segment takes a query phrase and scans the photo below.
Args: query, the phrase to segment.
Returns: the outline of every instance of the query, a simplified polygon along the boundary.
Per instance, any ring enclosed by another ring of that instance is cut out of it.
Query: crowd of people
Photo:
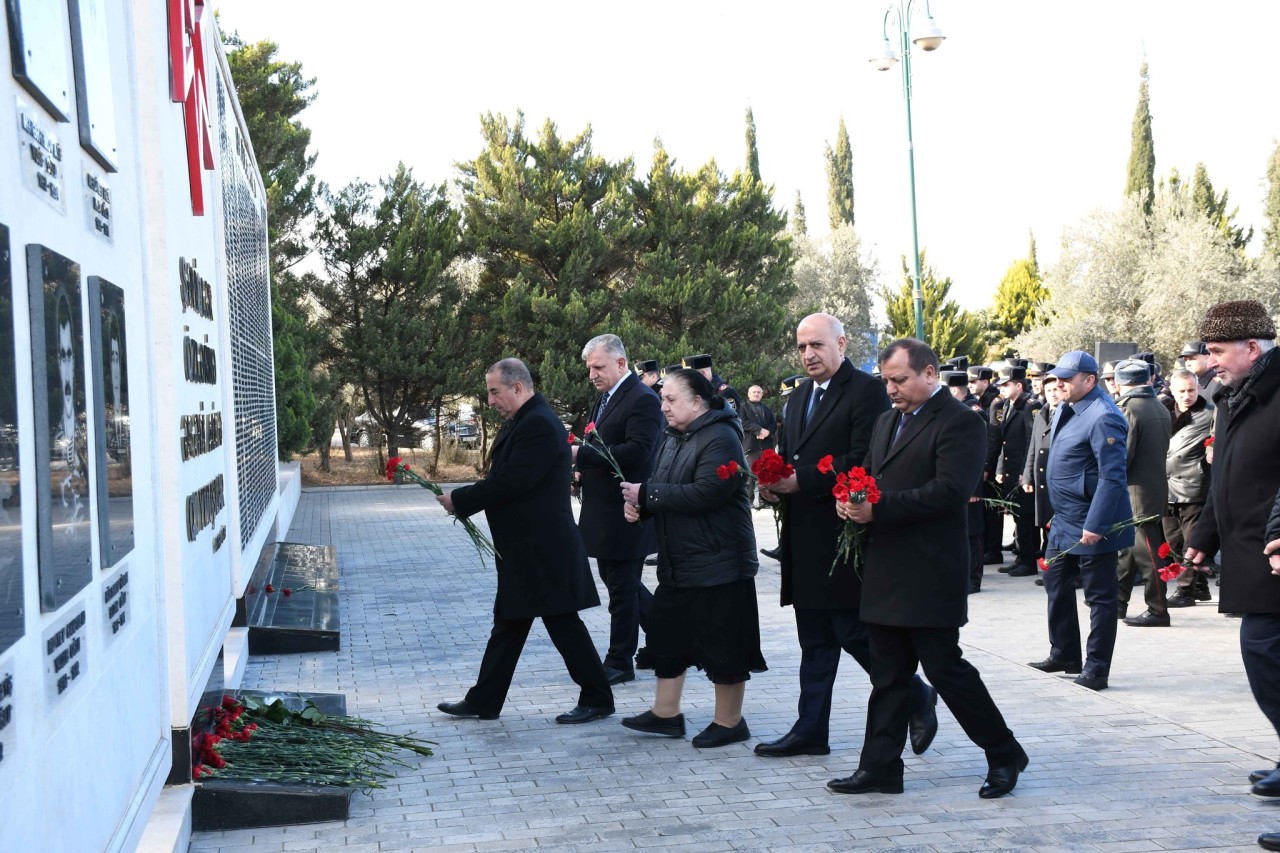
[[[557,723],[586,723],[615,713],[613,687],[634,679],[636,668],[654,669],[657,689],[649,709],[621,720],[629,730],[666,737],[686,736],[681,698],[688,669],[700,668],[715,687],[715,717],[691,742],[697,748],[717,748],[751,739],[743,708],[747,681],[767,668],[761,649],[755,578],[759,567],[752,511],[773,508],[780,521],[777,549],[762,552],[780,563],[781,605],[793,608],[800,662],[795,723],[754,747],[763,758],[827,754],[834,682],[845,651],[868,673],[871,688],[858,767],[827,786],[841,794],[903,791],[903,749],[926,752],[936,732],[938,696],[988,760],[980,798],[1012,792],[1030,760],[958,642],[970,595],[981,592],[985,567],[1016,556],[998,570],[1044,586],[1050,648],[1035,670],[1067,673],[1084,689],[1106,690],[1118,626],[1168,627],[1171,610],[1213,600],[1209,579],[1216,576],[1220,611],[1240,618],[1241,654],[1255,699],[1280,736],[1280,458],[1272,443],[1280,432],[1280,361],[1275,360],[1275,325],[1260,302],[1243,300],[1213,305],[1167,377],[1150,352],[1103,364],[1081,349],[1048,363],[1012,358],[985,366],[958,355],[943,362],[926,343],[908,338],[889,343],[868,373],[847,359],[844,326],[831,314],[808,315],[795,330],[801,372],[782,381],[780,411],[766,405],[763,386],[751,385],[744,401],[701,354],[661,369],[657,360],[630,364],[622,340],[606,333],[587,341],[581,356],[598,395],[583,439],[567,433],[520,360],[503,358],[486,373],[489,403],[504,416],[486,479],[438,497],[445,510],[463,517],[485,511],[493,537],[498,571],[493,630],[475,684],[461,701],[440,703],[440,711],[459,717],[498,718],[532,621],[540,617],[581,693]],[[608,652],[601,658],[577,613],[599,603],[588,560],[594,558],[609,599]],[[875,499],[842,499],[838,484],[863,471],[875,479]],[[1250,775],[1253,794],[1280,797],[1280,763]],[[1090,609],[1088,636],[1081,643],[1076,589]],[[766,454],[782,465],[775,477],[752,476]],[[656,591],[641,582],[646,558],[656,554]],[[848,524],[861,536],[853,550],[838,545]],[[1140,581],[1144,609],[1130,613],[1131,594]],[[1280,833],[1268,833],[1258,843],[1280,851]],[[1008,515],[1014,541],[1002,545]],[[582,501],[576,523],[570,494]]]

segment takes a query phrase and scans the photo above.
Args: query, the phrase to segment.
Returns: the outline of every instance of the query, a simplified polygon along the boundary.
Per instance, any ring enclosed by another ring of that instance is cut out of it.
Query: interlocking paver
[[[1238,622],[1205,605],[1174,611],[1170,629],[1121,628],[1109,690],[1096,694],[1024,666],[1048,651],[1042,588],[989,570],[960,640],[1032,759],[1013,796],[991,802],[976,798],[986,762],[941,704],[939,735],[925,756],[907,755],[904,795],[838,796],[826,792],[825,781],[856,770],[869,684],[852,659],[843,660],[832,714],[832,755],[767,761],[751,754],[753,743],[785,733],[795,714],[798,656],[792,611],[777,607],[778,565],[765,558],[758,579],[763,650],[771,668],[748,684],[745,712],[754,736],[750,743],[702,753],[681,740],[636,736],[611,719],[582,726],[557,726],[551,719],[571,706],[577,691],[540,625],[532,633],[499,721],[454,720],[434,710],[437,701],[460,698],[473,681],[489,630],[495,574],[425,490],[406,486],[306,490],[287,540],[337,546],[341,572],[343,647],[339,653],[251,658],[245,687],[346,693],[351,712],[438,742],[435,757],[412,757],[385,789],[356,794],[346,823],[194,834],[191,851],[333,850],[431,851],[668,849],[711,850],[1079,851],[1254,850],[1257,833],[1280,829],[1280,810],[1248,794],[1247,772],[1275,761],[1275,735],[1251,698],[1239,659]],[[715,704],[711,685],[694,672],[686,688],[685,709],[691,735],[709,722]],[[638,680],[615,688],[618,717],[641,712],[652,699],[652,673],[641,673]],[[604,607],[582,614],[598,645],[608,636]],[[759,545],[775,544],[772,517],[756,513]]]

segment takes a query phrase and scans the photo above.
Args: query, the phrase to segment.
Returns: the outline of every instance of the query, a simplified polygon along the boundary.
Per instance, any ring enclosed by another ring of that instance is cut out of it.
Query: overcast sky
[[[630,3],[577,0],[436,2],[301,0],[214,0],[223,28],[252,42],[267,37],[317,81],[318,100],[301,118],[312,130],[318,175],[336,188],[356,178],[375,181],[404,160],[428,184],[451,180],[455,163],[480,153],[479,115],[523,111],[533,131],[550,117],[566,137],[592,126],[595,151],[611,159],[633,156],[638,174],[647,174],[657,136],[680,165],[693,169],[713,158],[726,173],[744,166],[744,110],[754,109],[762,174],[788,212],[799,189],[813,234],[827,231],[824,150],[843,115],[852,138],[857,229],[886,276],[911,249],[905,118],[900,68],[878,73],[867,60],[882,48],[882,22],[889,3],[859,1],[846,3],[668,0]],[[934,53],[914,52],[913,112],[920,244],[939,271],[954,278],[954,294],[969,308],[986,308],[1009,262],[1026,255],[1029,229],[1035,232],[1042,265],[1056,260],[1063,229],[1099,207],[1115,208],[1122,196],[1141,62],[1148,59],[1158,179],[1175,167],[1187,178],[1203,160],[1216,189],[1228,189],[1241,223],[1262,233],[1266,162],[1280,136],[1277,68],[1270,42],[1280,33],[1280,1],[1262,0],[1234,3],[1140,0],[936,0],[930,8],[948,40]],[[918,1],[911,15],[915,32],[922,28],[924,4]]]

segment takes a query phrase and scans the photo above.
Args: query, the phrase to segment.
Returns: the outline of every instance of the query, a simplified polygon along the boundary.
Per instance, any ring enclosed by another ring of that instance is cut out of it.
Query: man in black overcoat
[[[1013,578],[1038,575],[1036,558],[1039,550],[1039,534],[1035,526],[1033,497],[1021,489],[1021,481],[1032,433],[1032,397],[1028,391],[1025,367],[1002,368],[993,383],[999,388],[999,395],[988,410],[989,434],[987,469],[993,471],[997,490],[1003,498],[1016,504],[1013,512],[1017,549],[1014,561],[998,570]]]
[[[534,618],[540,618],[580,692],[575,708],[555,718],[558,723],[583,723],[613,714],[613,697],[599,656],[578,611],[600,604],[570,504],[571,456],[565,428],[540,393],[536,392],[526,365],[511,357],[494,364],[485,375],[489,402],[507,420],[494,442],[488,476],[473,485],[460,487],[436,498],[445,510],[463,519],[484,510],[496,552],[497,592],[494,607],[494,623],[476,683],[461,701],[440,703],[437,708],[456,717],[498,718]]]
[[[969,738],[985,750],[989,769],[978,796],[991,799],[1011,792],[1028,761],[974,667],[962,657],[958,629],[967,622],[968,560],[966,521],[968,501],[981,477],[988,430],[980,417],[945,392],[938,383],[938,357],[925,343],[905,338],[890,344],[880,355],[879,364],[895,411],[883,413],[877,420],[865,468],[876,477],[881,494],[879,503],[842,503],[844,516],[870,527],[865,546],[861,615],[869,634],[872,690],[868,705],[865,737],[857,773],[827,784],[838,793],[903,792],[902,751],[907,738],[913,677],[919,663]]]
[[[889,400],[881,383],[845,359],[846,340],[841,322],[829,314],[811,314],[797,328],[797,346],[807,377],[789,398],[778,452],[796,469],[792,477],[760,491],[766,501],[785,501],[780,547],[782,606],[794,605],[801,656],[797,720],[786,735],[775,741],[756,745],[756,754],[774,757],[804,754],[827,755],[832,694],[843,648],[870,672],[866,630],[857,613],[862,600],[862,580],[847,561],[836,562],[837,544],[842,523],[837,517],[832,492],[836,474],[863,463],[876,417],[889,408]],[[936,730],[936,693],[921,680],[917,680],[913,713],[913,746],[918,754],[927,748]],[[819,471],[819,462],[832,456],[830,471]]]
[[[774,412],[763,401],[764,391],[760,385],[752,385],[748,390],[748,398],[738,410],[744,434],[743,443],[745,458],[749,466],[759,459],[764,450],[774,448],[776,443],[774,435],[777,427]],[[750,487],[752,491],[753,502],[757,502],[757,508],[762,508],[758,502],[755,482],[751,481]]]
[[[635,524],[625,521],[620,481],[600,447],[601,441],[622,469],[625,482],[644,482],[650,475],[664,422],[658,395],[630,371],[623,342],[614,334],[597,335],[584,346],[582,355],[590,380],[599,393],[590,413],[596,436],[584,436],[584,444],[572,448],[581,489],[579,528],[588,556],[596,559],[599,574],[609,593],[610,641],[603,663],[610,685],[630,681],[635,678],[633,660],[653,596],[641,581],[644,557],[658,551],[652,518]]]

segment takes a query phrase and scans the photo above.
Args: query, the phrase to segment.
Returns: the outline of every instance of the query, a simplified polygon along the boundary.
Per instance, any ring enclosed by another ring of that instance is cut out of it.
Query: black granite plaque
[[[129,574],[127,570],[122,570],[102,587],[103,615],[103,623],[105,627],[105,645],[109,647],[116,637],[123,633],[129,624],[131,610],[129,602]]]
[[[134,545],[128,363],[126,341],[126,315],[123,289],[98,276],[88,276],[89,306],[97,306],[89,315],[93,384],[98,405],[95,413],[96,477],[95,490],[98,513],[99,550],[103,570],[114,566],[132,549]]]
[[[23,589],[23,562],[22,517],[20,496],[20,463],[16,381],[16,333],[14,325],[14,297],[8,227],[0,223],[0,655],[24,634]]]
[[[27,252],[35,420],[34,429],[37,536],[41,610],[48,613],[61,607],[90,581],[92,574],[88,474],[89,470],[82,302],[79,265],[41,245],[28,245]]]
[[[57,625],[44,635],[45,663],[44,667],[46,691],[50,708],[76,684],[87,674],[87,637],[85,629],[87,621],[86,610],[80,609],[73,615]]]
[[[15,682],[12,663],[7,661],[0,664],[0,773],[3,773],[6,759],[11,759],[15,744],[16,725],[14,725],[15,705]]]

